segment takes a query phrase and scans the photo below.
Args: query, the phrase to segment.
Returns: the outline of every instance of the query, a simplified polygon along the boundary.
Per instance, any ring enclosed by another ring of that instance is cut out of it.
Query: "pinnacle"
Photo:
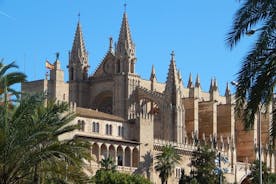
[[[200,86],[200,79],[198,73],[197,75],[195,85],[195,87],[199,88]]]
[[[230,96],[231,94],[230,88],[228,82],[226,84],[225,96]]]
[[[151,76],[150,78],[151,80],[156,79],[156,75],[154,65],[152,65]]]
[[[134,50],[134,45],[132,40],[131,35],[130,29],[126,12],[124,12],[123,17],[122,23],[121,25],[119,37],[117,47],[117,52],[121,53],[125,50],[127,54],[129,51],[130,50]]]
[[[78,21],[77,28],[76,30],[74,39],[72,48],[71,53],[75,56],[79,57],[86,56],[87,54],[86,47],[85,49],[85,44],[83,39],[83,35],[81,27],[80,21]],[[78,58],[73,59],[75,60]]]
[[[192,88],[193,87],[192,74],[190,73],[188,82],[187,87],[188,88]]]

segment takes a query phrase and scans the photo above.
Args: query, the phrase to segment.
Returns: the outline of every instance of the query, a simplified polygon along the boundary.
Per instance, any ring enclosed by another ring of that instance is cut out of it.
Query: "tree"
[[[196,179],[198,183],[204,183],[213,184],[218,182],[218,178],[216,174],[215,173],[216,166],[215,162],[216,156],[216,152],[212,150],[211,150],[206,146],[204,147],[198,147],[198,149],[192,153],[191,164],[192,169],[191,173],[191,177]]]
[[[78,138],[71,140],[60,140],[60,135],[68,133],[79,127],[76,125],[68,125],[76,116],[69,112],[69,108],[68,104],[63,102],[59,103],[52,101],[45,102],[45,97],[42,95],[35,95],[33,96],[28,96],[22,99],[19,104],[12,109],[8,108],[6,101],[0,108],[0,184],[15,183],[65,183],[69,182],[74,183],[87,183],[86,177],[83,171],[83,163],[82,159],[90,160],[90,156],[89,151],[90,147],[89,143]]]
[[[91,182],[91,183],[100,184],[130,184],[128,183],[135,184],[151,184],[151,182],[145,178],[139,175],[134,174],[132,175],[127,174],[125,173],[121,173],[117,171],[105,170],[98,170],[96,173],[96,175],[92,177]]]
[[[116,166],[113,159],[110,157],[106,157],[108,158],[105,158],[100,161],[101,167],[105,170],[110,170],[114,171],[116,168]]]
[[[13,62],[7,65],[3,64],[3,60],[4,59],[0,60],[0,102],[5,100],[3,95],[6,89],[6,94],[12,95],[16,95],[18,97],[19,92],[13,89],[12,87],[14,84],[18,84],[25,81],[26,79],[26,75],[20,72],[11,72],[9,71],[18,68],[18,66]]]
[[[162,184],[167,183],[168,178],[172,175],[173,169],[174,169],[176,164],[180,164],[179,163],[181,159],[179,154],[175,148],[171,145],[167,145],[163,147],[162,148],[161,153],[159,153],[156,157],[157,163],[156,161],[155,170],[159,172],[159,176],[161,180]]]
[[[263,184],[269,184],[276,183],[276,174],[271,173],[270,174],[268,169],[265,162],[264,164],[262,161],[262,172]],[[249,175],[250,181],[254,184],[258,184],[259,182],[259,168],[260,170],[259,161],[257,160],[255,160],[251,166],[250,168],[251,172]]]
[[[276,6],[275,0],[244,0],[240,9],[236,12],[232,27],[227,37],[227,44],[232,49],[240,40],[245,35],[252,35],[258,30],[259,34],[255,43],[243,61],[241,68],[238,73],[237,81],[236,100],[236,110],[239,115],[243,115],[245,128],[249,129],[253,127],[254,123],[255,114],[258,110],[259,104],[269,105],[272,100],[276,82],[276,47],[275,49],[276,41],[276,33],[275,29],[276,23],[276,16],[275,12]],[[272,135],[276,138],[276,131],[272,131]],[[276,129],[275,120],[273,128]],[[259,28],[254,30],[257,25]]]

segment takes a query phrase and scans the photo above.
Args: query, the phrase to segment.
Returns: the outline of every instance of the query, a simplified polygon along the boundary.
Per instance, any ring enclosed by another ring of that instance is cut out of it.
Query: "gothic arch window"
[[[116,62],[117,68],[117,73],[120,73],[120,60],[117,60],[117,64]]]
[[[109,135],[112,135],[112,125],[109,125]]]
[[[74,73],[73,68],[70,68],[70,80],[74,80]]]
[[[106,129],[105,130],[107,136],[109,133],[109,126],[110,125],[106,124]]]
[[[134,73],[134,62],[131,62],[130,71],[132,73]]]

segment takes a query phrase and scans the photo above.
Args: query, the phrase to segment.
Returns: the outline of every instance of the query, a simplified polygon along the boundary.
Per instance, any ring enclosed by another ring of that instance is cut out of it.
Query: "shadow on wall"
[[[151,179],[150,176],[152,171],[153,161],[153,154],[152,156],[151,152],[147,152],[144,156],[142,156],[143,159],[144,160],[139,163],[139,167],[135,170],[134,174],[141,174],[145,176],[150,180]]]

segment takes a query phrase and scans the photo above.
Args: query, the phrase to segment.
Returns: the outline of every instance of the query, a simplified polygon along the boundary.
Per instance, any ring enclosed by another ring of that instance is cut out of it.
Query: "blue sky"
[[[175,50],[176,65],[181,72],[185,87],[191,72],[194,79],[199,74],[203,90],[208,92],[211,78],[216,77],[219,86],[220,94],[224,94],[226,82],[234,80],[241,64],[242,59],[250,48],[253,38],[245,38],[232,52],[225,44],[226,35],[230,28],[234,14],[240,5],[236,0],[189,1],[179,0],[127,0],[127,11],[132,37],[136,45],[136,54],[137,58],[136,71],[143,78],[149,79],[152,63],[155,67],[158,81],[164,82],[166,80],[170,58],[171,51]],[[112,36],[117,42],[124,9],[125,0],[49,0],[45,1],[29,0],[0,0],[0,20],[1,24],[0,35],[0,56],[7,63],[15,60],[22,71],[28,75],[28,80],[40,79],[45,77],[45,60],[54,61],[56,52],[60,52],[60,59],[67,75],[68,51],[71,49],[79,13],[86,46],[89,53],[90,75],[94,72],[95,68],[101,61],[108,49],[109,37]]]

